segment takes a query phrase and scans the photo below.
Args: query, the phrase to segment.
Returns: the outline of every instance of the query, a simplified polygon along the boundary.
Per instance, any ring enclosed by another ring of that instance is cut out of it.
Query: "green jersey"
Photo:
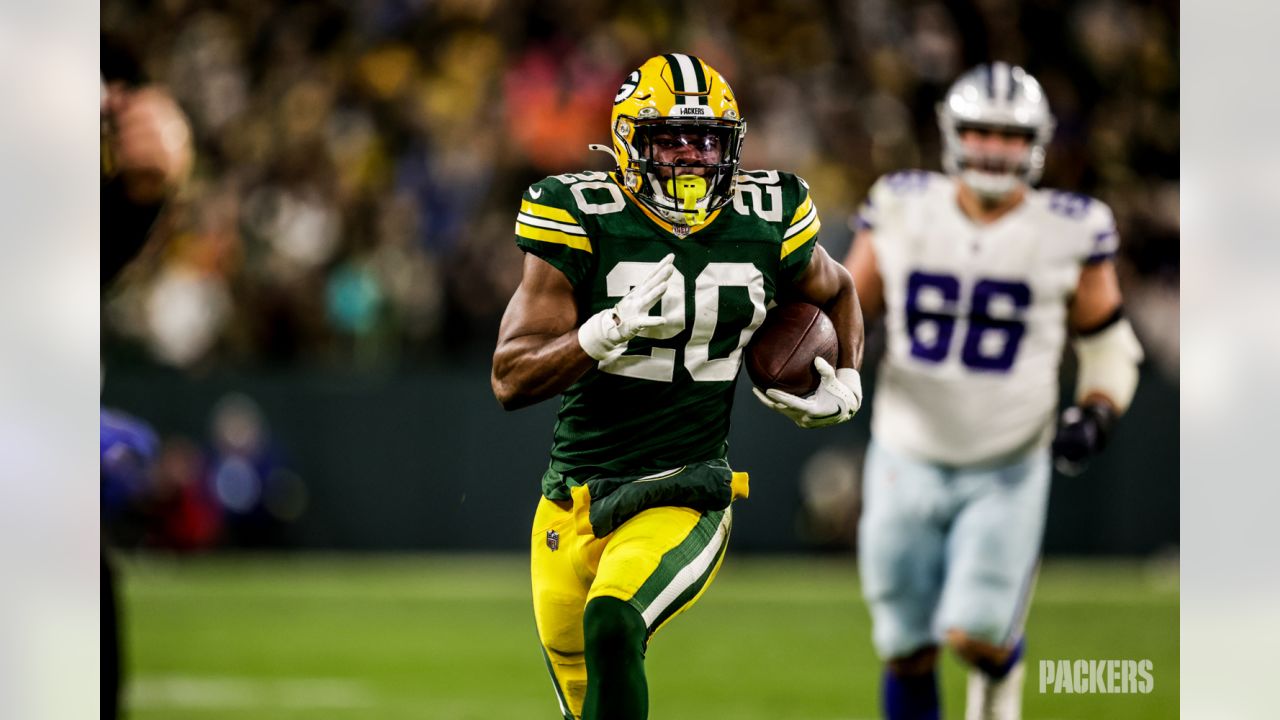
[[[596,478],[648,474],[725,456],[734,388],[744,346],[765,318],[766,309],[780,288],[794,281],[810,262],[820,223],[806,184],[795,175],[772,170],[740,173],[734,200],[696,227],[673,226],[645,207],[609,173],[591,172],[552,176],[532,185],[524,194],[516,226],[516,244],[562,271],[574,288],[579,322],[614,305],[646,277],[663,257],[674,252],[675,272],[653,313],[666,316],[667,322],[632,339],[621,357],[597,365],[562,393],[549,467],[543,478],[542,493],[552,500],[569,499],[568,487]]]

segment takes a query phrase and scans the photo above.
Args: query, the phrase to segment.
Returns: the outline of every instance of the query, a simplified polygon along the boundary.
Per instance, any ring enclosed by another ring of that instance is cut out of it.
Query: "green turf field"
[[[122,567],[128,649],[128,717],[135,720],[230,719],[380,719],[477,720],[559,718],[533,630],[524,558],[481,556],[284,556],[175,559],[148,557],[126,560]],[[869,626],[852,563],[836,559],[761,559],[731,554],[717,580],[697,606],[656,635],[648,654],[652,719],[827,720],[877,717],[878,668],[869,644]],[[1025,718],[1164,719],[1178,717],[1178,602],[1176,573],[1141,563],[1050,561],[1042,571],[1029,624]],[[1038,692],[1039,659],[1151,659],[1155,691],[1146,695],[1053,695]],[[943,679],[947,717],[962,717],[963,672],[948,660]]]

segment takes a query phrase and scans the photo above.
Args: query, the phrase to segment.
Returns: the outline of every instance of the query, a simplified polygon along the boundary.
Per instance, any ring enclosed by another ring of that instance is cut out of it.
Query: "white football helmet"
[[[936,110],[943,141],[942,161],[946,172],[958,177],[978,194],[988,197],[1003,197],[1023,183],[1031,185],[1038,181],[1043,171],[1047,146],[1053,135],[1056,123],[1042,88],[1035,78],[1020,67],[1001,62],[976,66],[955,81]],[[974,157],[966,149],[960,139],[961,130],[974,127],[1026,133],[1029,140],[1027,152],[1009,169],[1001,172],[993,171],[983,158]]]

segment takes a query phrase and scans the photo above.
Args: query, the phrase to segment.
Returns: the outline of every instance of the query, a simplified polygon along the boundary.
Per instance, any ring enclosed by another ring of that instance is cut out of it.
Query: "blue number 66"
[[[1025,323],[1020,320],[994,317],[989,313],[996,298],[1006,298],[1018,312],[1024,310],[1031,305],[1031,290],[1024,282],[983,279],[975,283],[971,298],[968,327],[961,350],[961,362],[975,371],[1005,372],[1011,369],[1025,330]],[[927,362],[940,363],[946,358],[953,340],[957,316],[954,310],[960,298],[960,282],[955,276],[915,271],[908,278],[906,304],[906,323],[913,356]],[[933,289],[942,299],[943,310],[925,310],[920,307],[920,293],[926,289]]]

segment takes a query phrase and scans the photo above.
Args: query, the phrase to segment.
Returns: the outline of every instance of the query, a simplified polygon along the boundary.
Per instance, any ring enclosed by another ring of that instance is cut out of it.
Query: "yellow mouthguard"
[[[690,225],[697,225],[703,223],[706,218],[706,209],[697,207],[697,203],[706,193],[707,187],[703,177],[685,174],[677,176],[667,182],[667,190],[670,195],[682,204],[686,221]]]

